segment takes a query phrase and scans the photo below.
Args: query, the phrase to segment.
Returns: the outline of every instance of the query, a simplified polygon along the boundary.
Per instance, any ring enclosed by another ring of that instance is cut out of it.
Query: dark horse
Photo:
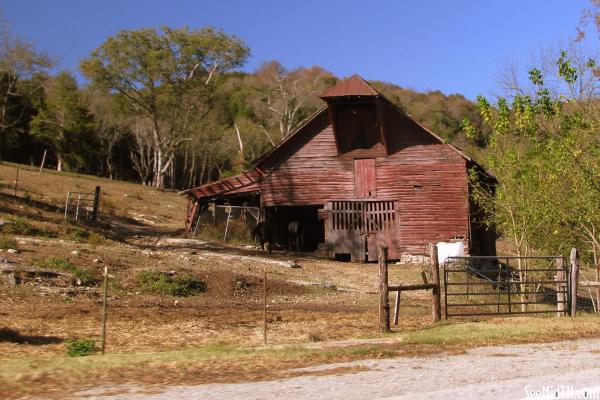
[[[301,251],[303,247],[304,243],[303,237],[304,235],[303,228],[302,224],[298,221],[291,221],[288,225],[288,247],[289,251]]]
[[[272,254],[273,231],[273,226],[270,221],[267,220],[259,222],[252,231],[252,235],[255,240],[258,239],[260,242],[261,248],[264,252],[265,248],[265,242],[268,243],[268,247],[269,254]]]

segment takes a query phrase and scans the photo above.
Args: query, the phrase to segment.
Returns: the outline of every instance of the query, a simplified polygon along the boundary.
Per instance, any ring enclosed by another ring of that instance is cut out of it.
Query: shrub
[[[37,232],[37,230],[29,224],[25,218],[21,217],[16,217],[13,222],[14,222],[13,226],[14,232],[15,234],[24,235],[35,235]]]
[[[67,355],[71,357],[75,357],[86,356],[94,352],[95,350],[95,340],[88,338],[80,338],[82,339],[69,340],[65,343],[67,350]]]
[[[82,285],[91,285],[97,282],[97,278],[89,271],[73,264],[65,258],[57,257],[49,257],[36,264],[40,267],[51,269],[55,269],[70,273],[81,282]]]
[[[68,236],[74,240],[81,242],[85,241],[89,236],[89,232],[86,230],[78,227],[74,227],[72,228],[68,228],[67,231]]]
[[[12,233],[17,235],[30,236],[41,236],[50,238],[57,237],[57,233],[51,230],[44,228],[40,229],[36,227],[31,225],[26,218],[21,217],[17,216],[19,217],[15,217],[11,224],[4,225],[5,232]]]
[[[90,232],[85,242],[93,246],[97,246],[97,245],[101,244],[103,238],[102,237],[102,236],[94,232]]]
[[[12,249],[16,249],[16,242],[13,238],[6,236],[0,236],[0,249],[6,250],[12,248]]]
[[[137,274],[136,279],[138,284],[143,291],[150,293],[177,296],[189,296],[201,293],[205,291],[206,287],[205,283],[198,280],[192,276],[188,275],[184,276],[168,276],[161,272],[155,271],[142,271]]]

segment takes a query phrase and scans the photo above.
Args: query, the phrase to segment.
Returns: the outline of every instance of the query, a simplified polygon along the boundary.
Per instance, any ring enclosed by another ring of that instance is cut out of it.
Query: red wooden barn
[[[489,254],[495,250],[494,235],[476,221],[477,212],[469,197],[468,170],[473,167],[483,171],[470,157],[423,126],[389,101],[359,76],[355,75],[326,90],[319,96],[326,104],[298,129],[257,161],[252,169],[242,174],[186,190],[191,200],[188,209],[187,229],[191,230],[198,212],[210,202],[237,204],[247,203],[257,205],[275,226],[275,241],[285,244],[287,240],[287,226],[290,221],[299,220],[305,228],[304,251],[314,251],[317,247],[325,248],[330,256],[363,261],[376,259],[378,244],[388,245],[390,259],[400,259],[402,255],[426,255],[428,242],[463,240],[469,254]]]

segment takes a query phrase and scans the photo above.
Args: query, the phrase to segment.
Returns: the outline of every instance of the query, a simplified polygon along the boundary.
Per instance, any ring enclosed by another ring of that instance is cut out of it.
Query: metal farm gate
[[[567,314],[569,299],[569,272],[562,256],[539,257],[481,256],[448,257],[443,265],[443,274],[445,317],[473,316],[548,313]]]
[[[100,186],[97,186],[92,192],[80,192],[70,191],[67,193],[64,213],[65,220],[77,221],[84,220],[89,220],[93,221],[97,219],[100,203]]]
[[[363,200],[345,200],[327,202],[324,209],[327,214],[325,229],[325,239],[330,255],[341,254],[350,254],[352,261],[376,261],[379,246],[388,246],[390,259],[396,259],[400,257],[398,246],[398,225],[397,202],[393,201]]]

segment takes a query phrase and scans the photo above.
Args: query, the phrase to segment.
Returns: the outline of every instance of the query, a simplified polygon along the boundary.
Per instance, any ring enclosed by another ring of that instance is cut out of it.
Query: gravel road
[[[381,399],[459,399],[463,400],[492,399],[600,399],[600,338],[543,344],[484,347],[472,349],[461,355],[450,355],[372,360],[324,365],[301,370],[310,373],[300,377],[273,381],[189,386],[175,386],[150,394],[141,392],[141,388],[130,388],[130,392],[112,396],[102,396],[99,391],[80,393],[88,398],[101,399],[199,399],[256,400],[297,399],[326,400]],[[364,367],[360,372],[340,374],[323,374],[321,370],[354,366]]]

